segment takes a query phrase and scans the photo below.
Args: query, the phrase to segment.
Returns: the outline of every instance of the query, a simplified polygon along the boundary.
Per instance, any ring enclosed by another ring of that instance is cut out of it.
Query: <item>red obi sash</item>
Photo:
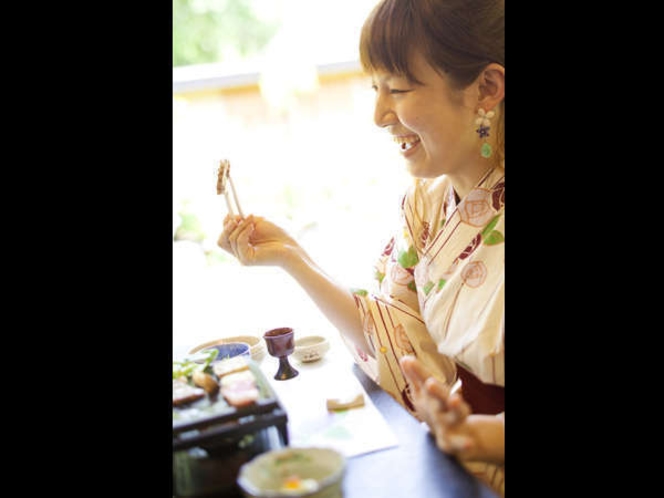
[[[484,383],[473,374],[457,364],[457,372],[462,381],[462,395],[464,399],[471,407],[473,413],[484,414],[497,414],[505,411],[504,402],[504,387],[496,385]]]

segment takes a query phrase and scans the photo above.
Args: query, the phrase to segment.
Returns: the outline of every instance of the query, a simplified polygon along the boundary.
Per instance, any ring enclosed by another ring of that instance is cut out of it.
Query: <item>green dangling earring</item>
[[[489,137],[490,123],[490,119],[494,117],[495,113],[492,111],[486,112],[483,108],[479,108],[477,112],[479,117],[475,120],[475,124],[479,127],[475,130],[481,139],[485,139],[481,147],[480,151],[482,158],[489,158],[492,154],[492,148],[485,138]]]

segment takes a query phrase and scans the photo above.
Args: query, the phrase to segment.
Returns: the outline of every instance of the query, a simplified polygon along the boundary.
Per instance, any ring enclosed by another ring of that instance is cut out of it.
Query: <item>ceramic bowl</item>
[[[239,336],[234,336],[217,339],[199,345],[193,348],[189,352],[189,354],[193,354],[210,347],[226,343],[239,342],[243,342],[248,344],[250,348],[250,353],[251,357],[255,362],[260,363],[266,355],[266,346],[262,337],[251,335],[237,335]],[[219,359],[222,357],[218,355],[217,358]]]
[[[211,345],[201,349],[196,353],[202,353],[211,349],[216,349],[218,352],[214,361],[220,361],[224,359],[232,358],[238,356],[244,356],[251,358],[250,347],[247,343],[241,342],[225,342],[220,344]]]
[[[319,335],[309,335],[296,339],[293,355],[299,362],[312,362],[320,360],[330,348],[330,344],[328,339]]]
[[[342,482],[346,464],[345,457],[337,451],[329,448],[305,447],[301,448],[290,447],[268,451],[257,456],[242,466],[238,475],[237,483],[246,498],[285,498],[289,497],[328,498],[342,497]]]

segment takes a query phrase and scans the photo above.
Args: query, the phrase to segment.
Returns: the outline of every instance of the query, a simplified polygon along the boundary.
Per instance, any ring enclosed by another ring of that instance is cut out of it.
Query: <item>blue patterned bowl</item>
[[[211,349],[216,349],[218,353],[214,361],[218,361],[239,356],[251,357],[250,347],[248,343],[242,342],[227,342],[225,343],[217,344],[208,346],[200,351],[202,353]]]

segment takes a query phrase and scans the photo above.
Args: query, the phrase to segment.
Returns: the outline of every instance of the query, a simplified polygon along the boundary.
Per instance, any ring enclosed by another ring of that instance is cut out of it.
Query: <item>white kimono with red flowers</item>
[[[450,181],[444,176],[433,179],[417,179],[404,197],[402,205],[402,229],[391,240],[383,252],[376,266],[377,290],[353,290],[363,320],[365,336],[372,350],[363,351],[347,340],[347,345],[359,367],[412,413],[413,409],[406,383],[398,363],[399,358],[406,354],[413,354],[426,363],[439,378],[450,384],[456,379],[456,364],[460,365],[486,383],[504,386],[504,239],[505,235],[504,182],[504,168],[495,168],[488,172],[458,204]],[[499,478],[502,487],[503,479],[501,471]]]

